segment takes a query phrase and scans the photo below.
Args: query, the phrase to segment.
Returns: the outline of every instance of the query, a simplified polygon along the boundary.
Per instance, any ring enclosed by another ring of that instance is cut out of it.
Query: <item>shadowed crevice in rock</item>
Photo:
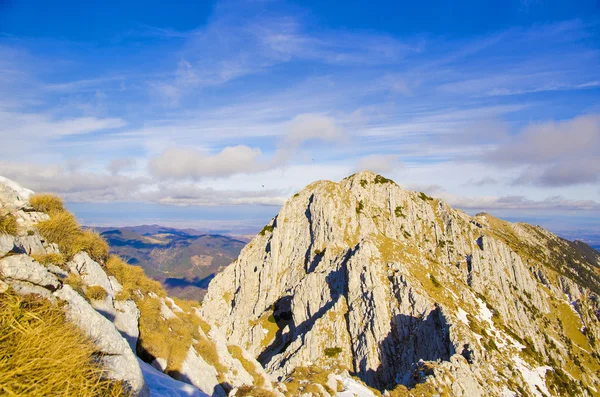
[[[307,270],[307,274],[314,272],[323,258],[326,250],[322,250],[324,251],[316,253],[314,257],[310,263],[309,267]]]
[[[293,322],[291,305],[292,301],[292,295],[286,295],[277,300],[273,305],[273,316],[278,328],[274,341],[261,353],[257,359],[260,362],[268,362],[272,357],[281,352],[286,350],[291,342],[290,335],[295,334],[295,327]],[[289,331],[285,334],[282,333],[287,327],[289,327]]]
[[[326,275],[326,281],[330,294],[330,300],[308,319],[298,325],[294,324],[293,317],[291,317],[291,304],[290,307],[290,320],[281,327],[280,325],[277,335],[288,325],[289,331],[278,338],[266,349],[261,353],[257,359],[263,366],[267,365],[275,355],[285,351],[288,346],[311,330],[317,320],[323,316],[334,307],[342,296],[347,297],[347,262],[352,256],[355,250],[353,249],[347,252],[341,265],[335,270]],[[284,366],[289,357],[293,356],[295,352],[287,352],[286,357],[279,365]],[[292,298],[290,295],[290,304]]]
[[[379,344],[379,350],[381,363],[378,369],[366,368],[366,362],[362,361],[358,365],[360,371],[356,374],[368,385],[379,390],[392,389],[399,383],[411,388],[423,380],[423,375],[417,370],[419,361],[449,361],[451,356],[456,353],[450,340],[449,325],[439,306],[422,318],[401,314],[395,315],[391,322],[391,330],[384,340]]]
[[[313,224],[312,213],[311,209],[314,199],[314,193],[309,198],[307,207],[305,211],[305,215],[308,221],[308,227],[310,238],[310,243],[307,250],[305,254],[305,266],[311,262],[311,251],[313,248],[315,238],[313,230]],[[308,270],[310,267],[305,268],[308,274]]]

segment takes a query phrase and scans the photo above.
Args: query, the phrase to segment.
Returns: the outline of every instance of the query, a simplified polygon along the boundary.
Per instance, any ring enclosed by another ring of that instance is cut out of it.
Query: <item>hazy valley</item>
[[[148,276],[160,282],[169,294],[182,298],[202,300],[210,281],[215,275],[236,258],[246,242],[229,236],[205,234],[192,229],[177,229],[153,225],[116,228],[95,228],[107,241],[111,248],[111,253],[118,255],[131,264],[141,266]]]

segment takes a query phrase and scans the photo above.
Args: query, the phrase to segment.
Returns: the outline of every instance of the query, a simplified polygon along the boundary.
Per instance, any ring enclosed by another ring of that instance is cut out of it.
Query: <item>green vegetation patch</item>
[[[361,213],[364,208],[364,204],[362,200],[360,200],[357,205],[356,210],[357,215]]]
[[[396,185],[396,183],[392,180],[384,177],[380,175],[376,175],[374,182],[376,184],[384,184],[388,183]]]
[[[418,196],[421,200],[426,201],[430,201],[434,199],[423,192],[420,192]]]
[[[264,236],[268,231],[268,233],[272,233],[274,229],[274,227],[270,225],[267,225],[263,227],[263,228],[259,233],[259,235]]]
[[[336,357],[342,352],[342,348],[338,347],[335,347],[331,348],[327,348],[323,351],[326,356],[331,358]]]

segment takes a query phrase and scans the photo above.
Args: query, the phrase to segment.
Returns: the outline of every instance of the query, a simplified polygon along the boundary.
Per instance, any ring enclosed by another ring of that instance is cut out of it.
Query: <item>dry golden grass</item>
[[[85,295],[91,300],[103,300],[108,296],[107,292],[103,287],[94,285],[95,286],[90,286],[85,289]]]
[[[298,396],[302,394],[317,390],[314,386],[314,384],[321,384],[327,391],[327,392],[333,395],[335,393],[327,384],[329,372],[315,366],[311,366],[307,367],[296,367],[290,375],[291,381],[286,383],[287,391],[286,396]],[[307,383],[301,381],[309,381]]]
[[[85,297],[86,296],[84,290],[84,283],[83,281],[79,275],[73,273],[69,273],[67,278],[63,281],[70,286],[77,292],[81,295]]]
[[[36,226],[42,236],[48,240],[49,242],[58,244],[60,251],[64,254],[68,255],[71,251],[71,245],[73,241],[81,232],[78,224],[74,216],[67,212],[59,212],[54,214],[47,220],[40,222]]]
[[[147,277],[142,268],[127,264],[120,258],[116,256],[110,256],[105,264],[109,273],[116,277],[124,289],[118,294],[118,299],[134,299],[140,311],[140,318],[139,322],[140,334],[138,345],[138,353],[144,359],[148,360],[159,357],[167,360],[167,373],[176,374],[179,370],[185,358],[194,339],[200,341],[198,349],[203,350],[198,352],[208,362],[212,363],[216,350],[213,343],[204,339],[197,329],[201,328],[206,332],[210,332],[210,326],[197,315],[195,308],[200,307],[198,303],[174,298],[175,302],[185,313],[177,313],[178,318],[166,320],[161,316],[161,299],[151,297],[149,293],[155,293],[159,298],[167,295],[159,283]],[[219,371],[227,372],[227,368],[221,366]]]
[[[37,211],[46,213],[50,215],[55,214],[53,213],[61,212],[65,210],[62,200],[58,196],[51,194],[35,194],[29,198],[29,202],[32,207]]]
[[[92,230],[84,230],[75,237],[71,245],[70,250],[73,255],[81,251],[85,251],[94,260],[98,262],[103,262],[108,258],[109,246],[107,242],[96,232]]]
[[[263,389],[262,388],[250,385],[243,385],[239,387],[235,396],[238,397],[246,397],[250,396],[257,397],[274,397],[277,395],[271,391]]]
[[[108,256],[109,247],[105,240],[97,233],[91,230],[82,231],[74,216],[70,213],[66,211],[52,212],[50,219],[38,223],[37,228],[42,236],[52,243],[56,243],[63,254],[69,259],[79,252],[84,251],[88,253],[90,257],[96,261],[101,262],[105,261]]]
[[[123,299],[127,299],[133,296],[135,291],[139,290],[143,294],[153,292],[159,296],[164,296],[166,295],[159,282],[153,280],[147,277],[141,267],[130,265],[124,262],[120,257],[112,255],[106,260],[106,266],[108,273],[116,277],[119,282],[123,287],[123,291],[119,294],[119,298]]]
[[[4,215],[0,215],[0,234],[16,235],[18,231],[18,227],[16,219],[12,214],[8,214]]]
[[[66,259],[63,254],[57,253],[53,253],[51,254],[47,254],[31,255],[32,258],[39,263],[45,266],[54,265],[59,267],[64,268],[66,263]]]
[[[127,395],[120,383],[103,379],[104,370],[95,361],[94,355],[96,348],[91,341],[84,336],[78,328],[67,321],[61,309],[46,300],[33,297],[20,297],[11,292],[0,294],[0,394],[8,396],[71,396],[98,397],[109,396],[114,397]]]
[[[255,386],[264,387],[265,383],[265,379],[258,372],[254,364],[244,358],[242,350],[239,346],[233,345],[229,345],[228,350],[232,357],[236,359],[241,363],[243,367],[254,379]]]
[[[218,373],[224,373],[228,372],[228,368],[221,363],[219,357],[216,346],[213,342],[203,337],[200,337],[197,343],[194,345],[195,349],[198,353],[207,363],[211,365],[216,369]]]

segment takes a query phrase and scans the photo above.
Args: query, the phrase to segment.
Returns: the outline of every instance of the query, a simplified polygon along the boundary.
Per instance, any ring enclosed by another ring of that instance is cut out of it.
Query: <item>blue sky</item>
[[[163,224],[245,230],[265,223],[291,194],[317,179],[339,180],[359,169],[370,169],[390,177],[406,188],[425,191],[471,213],[483,210],[514,220],[530,220],[570,237],[600,235],[600,4],[595,1],[473,1],[393,2],[254,1],[178,2],[176,6],[156,1],[134,2],[0,1],[0,138],[5,149],[0,160],[0,173],[35,190],[56,192],[65,198],[83,222],[91,224],[130,224],[153,220]]]

